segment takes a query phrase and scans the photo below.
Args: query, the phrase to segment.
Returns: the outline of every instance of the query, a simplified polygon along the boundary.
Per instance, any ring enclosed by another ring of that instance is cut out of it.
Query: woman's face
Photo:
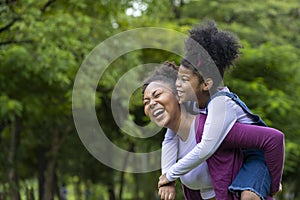
[[[159,127],[165,127],[173,129],[178,123],[177,119],[180,119],[180,107],[176,96],[168,84],[160,81],[155,81],[150,83],[147,87],[144,92],[144,96],[143,100],[144,106],[144,111],[146,115],[150,118],[152,122],[156,123]]]
[[[179,102],[182,103],[186,101],[193,101],[198,102],[198,99],[200,99],[202,94],[203,94],[202,89],[202,83],[204,82],[200,82],[199,77],[195,74],[189,69],[181,65],[179,68],[178,74],[176,82],[176,87],[179,98]]]

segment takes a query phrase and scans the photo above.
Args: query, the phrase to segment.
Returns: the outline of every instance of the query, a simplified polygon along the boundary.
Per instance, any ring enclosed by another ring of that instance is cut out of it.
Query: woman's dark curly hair
[[[189,68],[192,66],[199,73],[200,70],[202,76],[207,77],[211,77],[212,73],[215,73],[212,68],[216,66],[221,80],[217,81],[218,85],[223,78],[224,73],[229,67],[233,65],[235,60],[239,57],[240,51],[241,46],[237,37],[229,32],[223,31],[218,29],[214,21],[208,20],[205,25],[201,26],[197,26],[193,27],[193,29],[189,31],[190,35],[185,42],[185,49],[186,51],[185,58],[182,59],[181,64],[182,65]]]
[[[164,63],[159,65],[149,77],[143,82],[142,90],[142,94],[144,97],[144,93],[148,85],[152,82],[156,81],[160,81],[165,83],[168,84],[174,93],[175,94],[177,94],[175,82],[176,83],[178,68],[174,62],[165,61]]]

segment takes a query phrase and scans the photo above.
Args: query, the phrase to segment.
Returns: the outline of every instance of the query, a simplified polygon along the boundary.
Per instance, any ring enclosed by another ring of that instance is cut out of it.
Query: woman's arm
[[[178,147],[179,139],[177,134],[168,128],[167,131],[164,137],[164,139],[162,143],[161,160],[161,168],[162,174],[166,173],[166,172],[172,165],[176,163],[178,155]],[[160,199],[171,200],[175,199],[176,193],[175,182],[174,182],[167,185],[159,188],[158,195],[159,195]]]
[[[162,143],[161,160],[161,166],[162,174],[166,173],[166,172],[172,165],[176,163],[178,155],[178,151],[179,139],[177,134],[171,130],[169,129],[167,129],[167,131],[165,135],[164,140]]]

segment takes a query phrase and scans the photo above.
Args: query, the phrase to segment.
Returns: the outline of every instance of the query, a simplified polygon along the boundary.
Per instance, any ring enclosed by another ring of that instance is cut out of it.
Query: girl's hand
[[[171,182],[166,178],[166,174],[164,174],[159,177],[158,188],[159,188]]]

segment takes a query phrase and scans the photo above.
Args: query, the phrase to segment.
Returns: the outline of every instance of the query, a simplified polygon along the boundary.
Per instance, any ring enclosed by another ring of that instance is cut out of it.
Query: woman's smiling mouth
[[[152,116],[156,118],[160,115],[164,113],[164,109],[162,108],[158,108],[160,109],[157,109],[152,112]]]

